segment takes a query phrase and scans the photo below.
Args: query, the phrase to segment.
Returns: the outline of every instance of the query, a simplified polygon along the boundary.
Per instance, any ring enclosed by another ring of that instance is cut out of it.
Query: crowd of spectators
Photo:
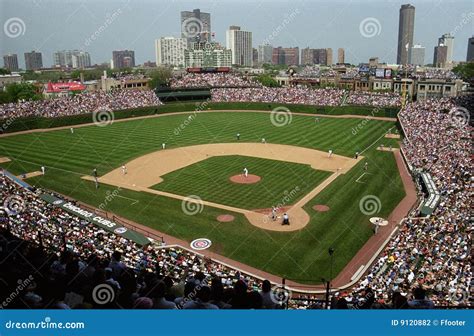
[[[0,104],[0,119],[11,118],[35,116],[42,117],[56,117],[83,114],[104,110],[111,111],[160,105],[162,104],[153,91],[141,90],[121,90],[117,89],[109,92],[98,91],[90,92],[86,92],[70,96],[63,96],[44,100],[20,101],[16,103]]]
[[[345,104],[372,106],[380,107],[385,106],[399,106],[401,102],[399,95],[394,93],[363,93],[349,92],[344,90],[328,88],[326,89],[314,89],[303,86],[295,86],[297,87],[275,88],[262,87],[260,88],[220,88],[211,90],[212,101],[217,102],[259,102],[289,104],[301,104],[323,106],[340,106],[345,100]]]
[[[221,87],[260,87],[261,84],[249,77],[236,75],[229,73],[185,73],[185,74],[171,78],[170,83],[170,88],[198,88]]]
[[[449,99],[431,100],[409,104],[399,115],[400,122],[404,129],[406,137],[403,143],[403,149],[409,163],[418,171],[425,171],[431,174],[442,197],[441,202],[432,215],[426,218],[407,218],[400,230],[388,244],[380,258],[376,261],[365,278],[359,284],[350,297],[355,299],[366,296],[364,289],[370,286],[374,299],[385,302],[395,295],[401,302],[406,301],[406,293],[414,286],[421,285],[429,294],[433,304],[439,306],[468,305],[472,278],[471,263],[471,240],[472,224],[470,217],[473,206],[472,197],[473,189],[472,184],[471,133],[473,129],[468,122],[468,113],[473,107],[472,100],[457,103],[467,103],[468,108],[461,108]]]

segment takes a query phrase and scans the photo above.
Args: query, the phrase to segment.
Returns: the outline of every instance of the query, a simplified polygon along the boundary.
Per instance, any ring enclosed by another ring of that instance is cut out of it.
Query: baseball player
[[[248,169],[245,167],[244,166],[243,173],[244,177],[247,178],[248,176]]]
[[[355,155],[355,159],[358,159],[359,156],[359,152],[356,152]]]
[[[277,210],[275,206],[272,206],[272,208],[271,217],[273,221],[276,221],[277,217]]]
[[[74,128],[71,127],[70,130],[71,134],[74,134]]]
[[[331,158],[333,153],[332,149],[331,148],[328,152],[328,158]]]
[[[364,171],[367,171],[368,169],[368,162],[365,162],[364,167]]]
[[[264,138],[262,138],[261,141],[262,144],[266,144],[266,139]]]
[[[127,169],[125,165],[122,165],[122,174],[125,175],[127,174]]]
[[[282,225],[290,225],[289,218],[288,214],[286,213],[284,213],[283,218]]]
[[[236,135],[236,139],[239,140],[240,140],[240,133],[237,133]]]
[[[94,168],[93,171],[93,175],[96,179],[98,177],[97,168]]]
[[[164,150],[166,148],[166,144],[164,143],[162,143],[162,149]]]
[[[41,166],[41,169],[42,175],[45,175],[45,166]]]

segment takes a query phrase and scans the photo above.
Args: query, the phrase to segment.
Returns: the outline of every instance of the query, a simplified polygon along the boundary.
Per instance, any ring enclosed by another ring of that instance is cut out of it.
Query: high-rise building
[[[253,48],[253,54],[252,58],[253,56],[252,61],[253,65],[257,65],[258,63],[258,50],[257,48]]]
[[[184,38],[162,37],[156,40],[155,43],[156,65],[168,65],[180,67],[185,67],[185,51],[187,48],[187,40]]]
[[[213,42],[197,42],[193,44],[192,48],[185,51],[185,67],[232,67],[232,53],[230,49],[224,48],[217,43]]]
[[[466,61],[469,62],[474,61],[474,36],[468,39],[468,43],[467,52]]]
[[[272,62],[272,58],[273,48],[271,45],[267,44],[263,45],[259,45],[258,48],[258,64],[268,64]]]
[[[87,68],[91,66],[91,60],[90,55],[88,52],[80,51],[81,52],[74,53],[72,56],[72,67],[74,68],[78,68],[82,69]]]
[[[61,51],[56,51],[53,55],[53,66],[58,67],[81,68],[90,67],[91,63],[90,60],[90,56],[88,52],[81,51],[77,50],[63,50]],[[75,56],[75,67],[73,59]]]
[[[398,41],[397,60],[397,64],[408,64],[408,57],[410,49],[413,45],[414,31],[415,11],[415,7],[410,4],[405,4],[401,6],[399,13],[399,26]]]
[[[117,51],[113,51],[113,56],[112,61],[114,70],[115,69],[127,68],[131,68],[135,67],[135,58],[134,51],[130,50],[121,50]]]
[[[327,48],[326,51],[326,65],[329,66],[333,64],[333,53],[332,48]]]
[[[42,54],[41,52],[31,51],[32,52],[28,52],[24,53],[25,61],[25,66],[26,70],[34,70],[41,69],[43,66],[42,58]]]
[[[450,33],[446,33],[441,36],[438,40],[438,46],[442,45],[447,47],[447,53],[446,62],[448,63],[452,63],[453,59],[454,39],[454,35],[453,37]]]
[[[285,48],[279,47],[273,49],[272,59],[272,63],[275,64],[291,66],[294,65],[299,65],[299,49],[298,47],[290,48]]]
[[[425,47],[424,47],[420,45],[414,45],[410,50],[408,63],[413,65],[422,66],[424,65],[425,59]]]
[[[306,48],[301,50],[301,64],[304,65],[308,65],[319,64],[326,65],[327,63],[327,49],[318,49]]]
[[[340,64],[344,64],[345,62],[345,50],[343,48],[339,48],[338,51],[338,63]]]
[[[4,68],[12,72],[15,72],[19,70],[17,54],[8,54],[3,56]]]
[[[212,33],[211,28],[211,17],[210,13],[201,12],[200,9],[195,9],[192,11],[181,11],[181,37],[187,39],[187,45],[188,49],[191,48],[192,44],[196,42],[210,42]]]
[[[242,31],[239,26],[230,26],[226,33],[226,47],[232,51],[232,64],[236,65],[245,66],[252,66],[253,55],[252,40],[252,32],[246,31]]]
[[[448,47],[443,45],[439,45],[434,48],[433,65],[435,67],[443,68],[446,66],[447,62],[447,57]]]

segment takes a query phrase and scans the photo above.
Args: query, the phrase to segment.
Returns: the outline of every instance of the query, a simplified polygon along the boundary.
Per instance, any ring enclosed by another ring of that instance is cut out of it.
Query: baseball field
[[[270,273],[303,283],[316,284],[329,277],[329,257],[327,251],[331,246],[335,251],[333,274],[337,274],[347,264],[373,233],[369,218],[374,215],[386,218],[405,195],[393,152],[376,150],[380,145],[398,147],[398,139],[386,138],[386,133],[395,131],[395,121],[367,119],[363,117],[316,117],[292,113],[282,121],[269,113],[246,111],[164,114],[141,119],[123,120],[97,125],[83,125],[72,132],[68,128],[0,137],[0,157],[10,158],[0,165],[17,175],[39,171],[41,166],[46,167],[46,174],[28,178],[27,182],[35,186],[56,191],[96,207],[100,206],[123,217],[186,241],[201,238],[211,239],[214,252]],[[279,217],[287,208],[296,225],[280,231],[280,221],[270,222],[267,214],[271,206],[282,207]],[[255,183],[234,183],[229,178],[242,175],[243,167],[261,179]],[[370,214],[360,209],[360,200],[369,195],[378,200],[375,211]],[[101,185],[97,190],[90,176],[96,167]],[[224,214],[235,217],[231,222],[218,222],[217,217]],[[258,224],[252,219],[257,213],[267,227]],[[328,211],[315,211],[313,205],[325,205]],[[191,196],[194,207],[189,211],[185,203]],[[292,217],[292,207],[301,209]],[[354,159],[356,151],[360,154],[358,160]],[[121,168],[124,164],[127,170],[125,175]]]

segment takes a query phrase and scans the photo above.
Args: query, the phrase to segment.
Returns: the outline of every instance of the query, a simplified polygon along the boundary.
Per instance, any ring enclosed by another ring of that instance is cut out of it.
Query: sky
[[[149,60],[155,61],[154,40],[163,36],[180,37],[180,11],[199,8],[204,12],[210,12],[212,28],[218,42],[225,44],[225,31],[231,25],[237,25],[253,33],[253,47],[268,41],[274,46],[293,47],[332,48],[335,62],[338,48],[345,48],[346,62],[357,64],[368,61],[370,57],[378,56],[381,62],[395,63],[398,31],[399,7],[408,1],[384,0],[204,0],[199,1],[181,0],[0,0],[0,54],[17,53],[20,67],[24,67],[24,52],[34,50],[43,52],[43,66],[51,66],[53,51],[68,49],[77,49],[89,51],[93,65],[110,61],[113,50],[134,49],[137,65]],[[416,7],[414,43],[426,46],[425,63],[432,63],[433,49],[442,33],[451,33],[455,35],[453,57],[454,61],[465,61],[468,38],[474,35],[474,0],[413,0],[409,2]]]

